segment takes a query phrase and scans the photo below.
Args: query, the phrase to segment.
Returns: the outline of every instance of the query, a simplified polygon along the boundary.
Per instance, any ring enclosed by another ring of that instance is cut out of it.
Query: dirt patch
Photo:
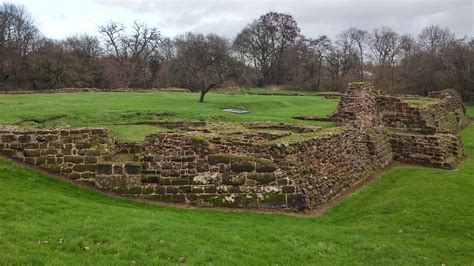
[[[175,114],[166,112],[161,112],[141,111],[128,111],[126,112],[120,112],[118,116],[121,118],[126,119],[132,119],[130,118],[139,119],[155,118],[170,117],[175,116]]]

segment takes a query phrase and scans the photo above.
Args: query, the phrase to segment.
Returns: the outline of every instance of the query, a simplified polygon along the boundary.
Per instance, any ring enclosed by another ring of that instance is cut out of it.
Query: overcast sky
[[[289,13],[296,19],[304,35],[314,37],[324,34],[334,38],[341,31],[350,27],[356,27],[369,30],[382,26],[390,26],[398,32],[416,34],[424,27],[432,24],[449,27],[458,36],[474,36],[473,29],[474,0],[336,0],[332,1],[306,0],[227,0],[87,0],[13,0],[8,2],[24,5],[33,16],[40,29],[47,37],[60,38],[81,33],[97,34],[97,26],[112,20],[129,24],[136,20],[158,27],[164,36],[171,36],[188,31],[221,34],[232,38],[247,24],[266,12],[273,11]]]

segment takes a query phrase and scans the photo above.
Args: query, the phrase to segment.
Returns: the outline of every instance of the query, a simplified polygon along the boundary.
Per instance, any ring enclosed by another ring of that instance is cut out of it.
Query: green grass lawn
[[[113,92],[109,93],[38,94],[20,95],[0,95],[0,124],[11,124],[25,126],[45,127],[62,126],[85,127],[105,127],[111,129],[121,140],[142,140],[145,135],[162,131],[163,129],[140,125],[130,126],[116,126],[120,124],[140,121],[177,120],[227,121],[270,121],[294,123],[303,123],[327,127],[334,124],[330,122],[305,122],[292,119],[293,116],[312,115],[324,116],[330,114],[336,107],[338,100],[312,96],[267,96],[243,94],[235,95],[210,93],[206,96],[205,103],[198,103],[198,94],[192,93],[168,92]],[[223,112],[224,108],[233,108],[249,110],[249,114],[241,115]]]
[[[468,114],[472,117],[474,117],[474,104],[467,105],[467,109],[466,107]]]
[[[180,257],[184,257],[187,264],[248,265],[289,264],[293,265],[312,264],[394,264],[399,265],[428,264],[433,265],[474,264],[474,159],[468,159],[457,171],[450,171],[416,167],[401,167],[390,170],[331,209],[321,217],[295,217],[283,215],[196,209],[185,209],[157,206],[113,198],[69,184],[31,170],[18,167],[0,158],[0,264],[70,264],[75,265],[92,264],[96,265],[137,264],[177,264]],[[469,158],[474,158],[474,124],[462,133]],[[68,109],[64,105],[60,110]]]

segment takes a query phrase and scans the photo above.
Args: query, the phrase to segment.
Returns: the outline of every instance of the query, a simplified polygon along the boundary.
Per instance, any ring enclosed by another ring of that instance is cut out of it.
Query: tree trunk
[[[320,88],[321,79],[322,63],[322,59],[321,57],[319,63],[318,68],[318,72],[317,85],[317,89],[319,92]]]
[[[365,79],[364,68],[363,53],[363,49],[361,45],[359,43],[360,57],[360,72],[362,80],[363,82]]]
[[[200,103],[204,102],[204,98],[206,93],[207,93],[206,89],[202,88],[204,89],[201,89],[200,94],[199,102],[202,102]]]

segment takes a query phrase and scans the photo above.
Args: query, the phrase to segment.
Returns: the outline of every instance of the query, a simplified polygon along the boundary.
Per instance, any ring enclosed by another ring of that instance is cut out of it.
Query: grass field
[[[169,92],[145,92],[141,93],[125,92],[103,93],[45,94],[13,95],[0,95],[0,124],[11,124],[25,126],[45,127],[58,126],[89,127],[105,127],[111,129],[120,140],[142,141],[145,135],[161,131],[162,128],[140,125],[119,125],[126,123],[161,120],[197,120],[214,122],[215,121],[270,121],[294,123],[299,121],[292,119],[293,116],[310,115],[318,115],[323,116],[331,113],[336,107],[338,99],[327,99],[315,96],[300,96],[296,97],[284,96],[267,96],[244,94],[235,95],[211,93],[207,94],[205,103],[199,103],[197,94],[191,93]],[[224,108],[233,108],[249,110],[249,114],[241,115],[223,112]],[[304,123],[323,126],[333,126],[332,122],[304,122]]]
[[[0,158],[0,264],[60,264],[77,265],[177,264],[182,256],[187,264],[242,265],[374,264],[407,264],[474,264],[474,160],[469,158],[457,171],[449,171],[417,167],[401,167],[390,170],[331,209],[321,217],[295,217],[283,215],[196,209],[185,209],[157,206],[113,198],[66,183],[35,171],[19,167]],[[186,94],[180,95],[114,93],[108,94],[39,95],[39,99],[32,96],[0,97],[1,123],[23,124],[26,117],[66,114],[57,121],[31,122],[45,126],[68,124],[72,126],[113,124],[130,118],[119,116],[124,111],[172,112],[179,119],[212,119],[218,116],[230,121],[264,118],[275,121],[291,121],[291,115],[319,115],[331,112],[336,102],[317,98],[276,96],[252,100],[255,96],[242,98],[226,95],[209,95],[206,105],[194,104],[196,95]],[[249,117],[234,116],[218,112],[228,100],[254,110]],[[462,133],[466,149],[470,158],[474,158],[474,124]],[[171,98],[189,104],[174,109]],[[473,116],[474,108],[470,105],[469,110]],[[125,105],[128,98],[133,106]],[[132,131],[121,132],[133,135]],[[101,100],[106,102],[96,106]]]

